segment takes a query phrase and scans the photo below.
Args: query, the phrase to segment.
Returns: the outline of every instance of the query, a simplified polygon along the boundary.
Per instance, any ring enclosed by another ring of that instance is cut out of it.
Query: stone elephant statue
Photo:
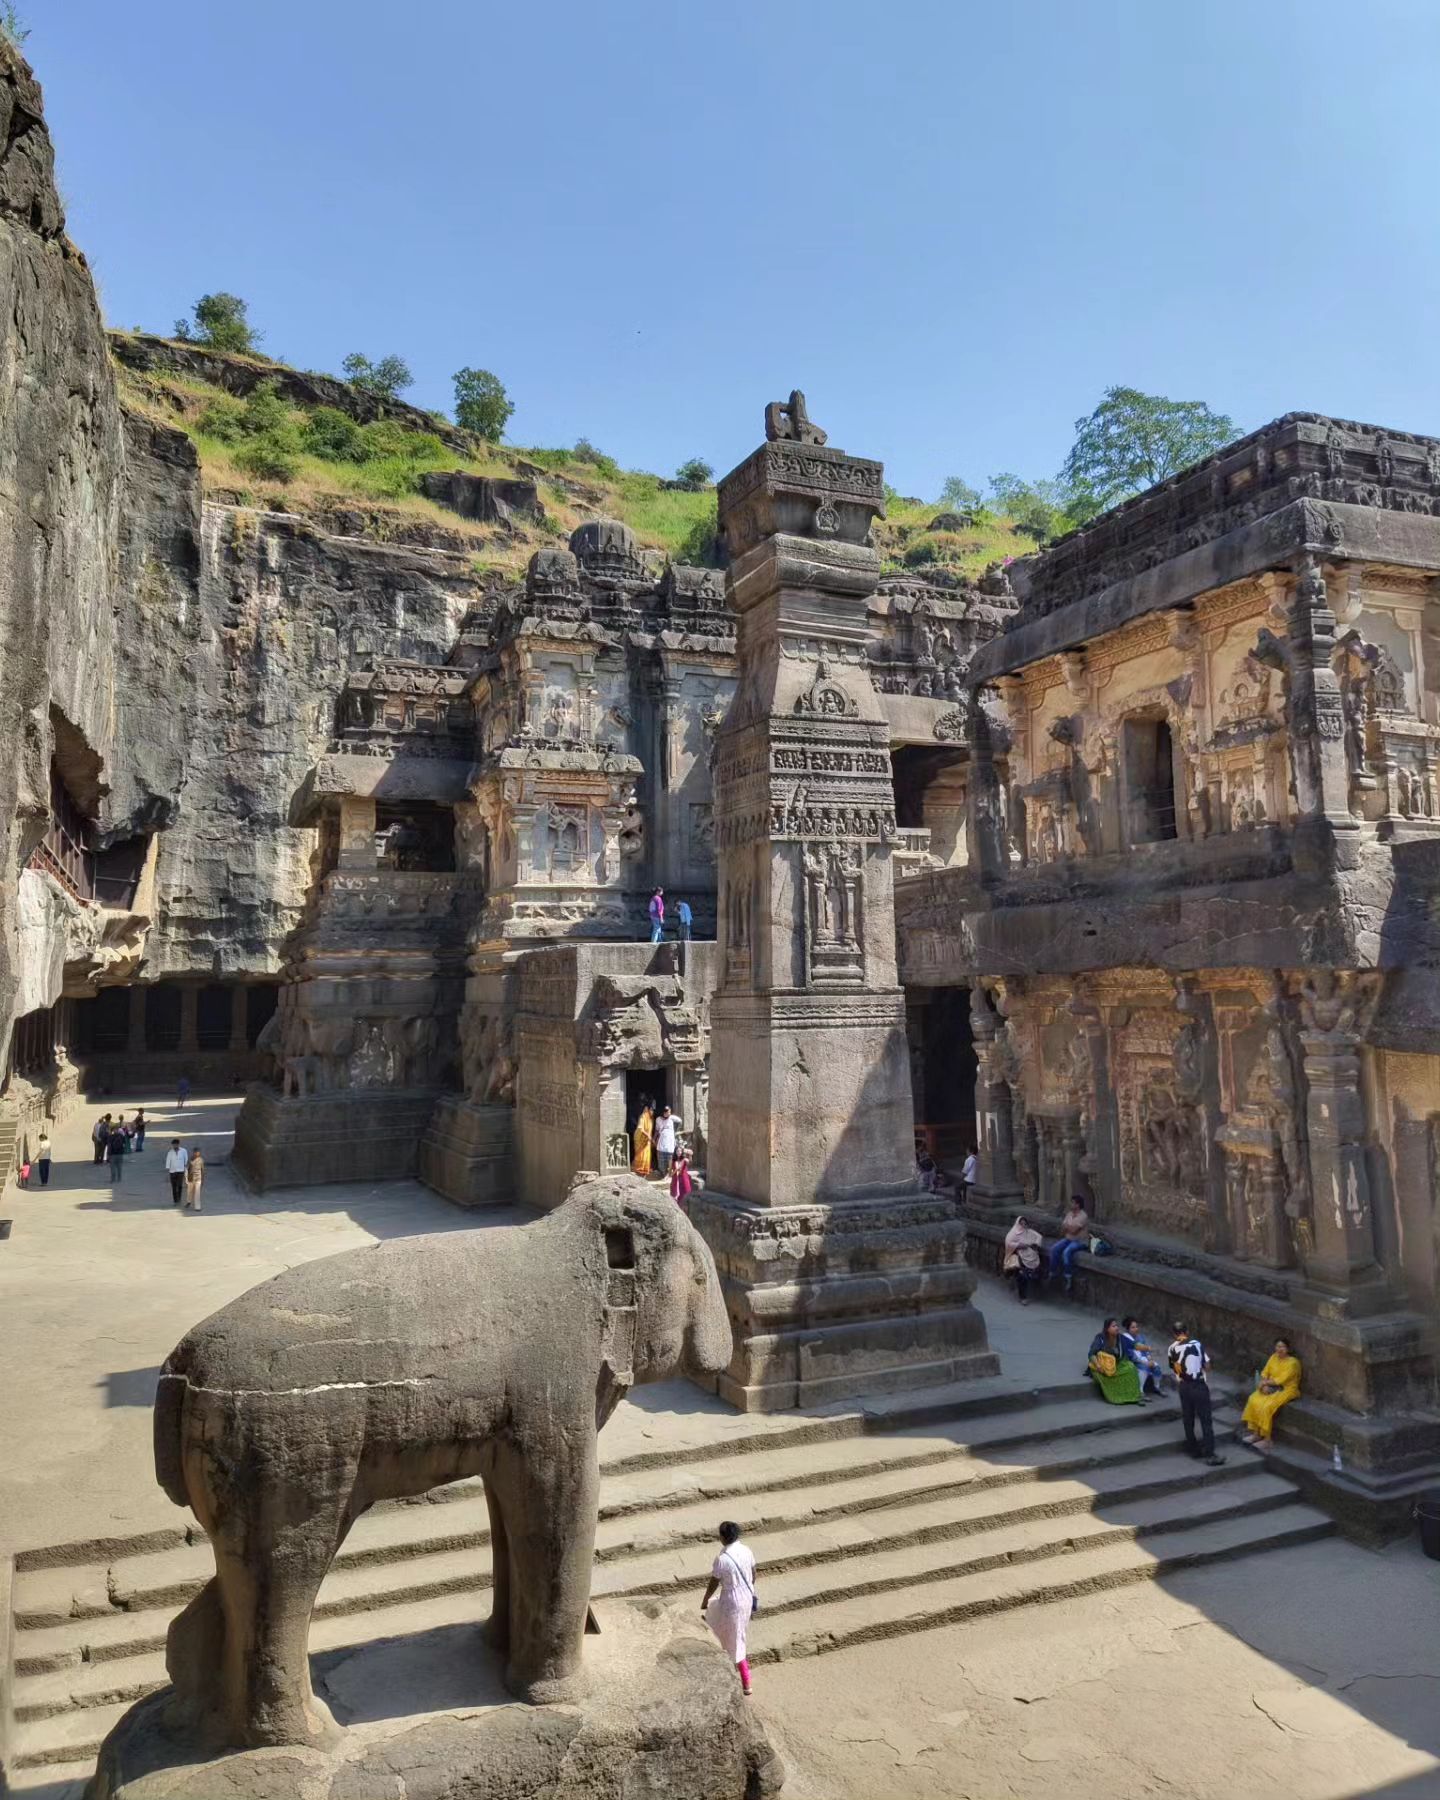
[[[194,1328],[173,1351],[160,1375],[154,1417],[157,1481],[174,1502],[190,1506],[212,1543],[217,1573],[169,1627],[166,1664],[174,1686],[166,1725],[207,1746],[325,1745],[338,1730],[310,1683],[307,1634],[318,1589],[352,1523],[377,1501],[421,1493],[464,1477],[482,1476],[490,1518],[494,1575],[489,1641],[505,1658],[510,1691],[535,1704],[578,1697],[598,1502],[598,1432],[628,1389],[681,1371],[718,1372],[731,1358],[731,1328],[709,1249],[670,1198],[628,1173],[580,1182],[557,1209],[531,1224],[392,1240],[303,1264],[258,1285]]]

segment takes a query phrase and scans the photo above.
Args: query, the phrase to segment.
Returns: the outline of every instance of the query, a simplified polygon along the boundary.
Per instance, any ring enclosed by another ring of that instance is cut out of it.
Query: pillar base
[[[714,1254],[732,1319],[736,1347],[728,1370],[703,1384],[743,1411],[770,1411],[817,1406],[854,1397],[995,1375],[1000,1363],[988,1346],[983,1317],[971,1302],[977,1278],[965,1261],[965,1230],[952,1200],[923,1192],[784,1207],[757,1206],[707,1189],[692,1196],[689,1214]]]
[[[470,1208],[509,1204],[515,1200],[513,1153],[514,1109],[506,1104],[471,1104],[458,1095],[444,1095],[436,1105],[419,1143],[418,1172],[421,1181],[454,1203]]]
[[[414,1177],[420,1137],[428,1123],[438,1095],[432,1090],[350,1089],[304,1096],[282,1097],[275,1089],[257,1085],[248,1092],[237,1121],[231,1164],[246,1184],[256,1190],[338,1182],[368,1183]]]

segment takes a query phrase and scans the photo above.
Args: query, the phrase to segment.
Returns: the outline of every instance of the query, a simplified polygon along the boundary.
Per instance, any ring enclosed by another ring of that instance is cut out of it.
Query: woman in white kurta
[[[718,1527],[722,1548],[714,1563],[701,1608],[711,1629],[736,1665],[746,1696],[752,1691],[746,1649],[746,1631],[755,1603],[755,1558],[741,1540],[739,1525],[727,1520]]]

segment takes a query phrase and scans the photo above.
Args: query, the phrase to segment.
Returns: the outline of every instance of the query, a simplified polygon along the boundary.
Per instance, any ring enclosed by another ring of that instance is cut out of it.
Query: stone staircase
[[[1335,1528],[1257,1457],[1231,1444],[1226,1466],[1212,1470],[1183,1454],[1175,1404],[1153,1400],[1144,1410],[1104,1406],[1084,1381],[1025,1392],[1000,1378],[883,1399],[863,1408],[775,1421],[699,1450],[654,1450],[604,1463],[594,1583],[596,1596],[671,1595],[698,1604],[721,1516],[739,1518],[758,1558],[763,1609],[752,1633],[752,1662],[807,1655],[1165,1575],[1180,1568],[1319,1538]],[[165,1683],[164,1642],[169,1619],[210,1574],[209,1549],[194,1525],[123,1542],[63,1546],[19,1555],[14,1581],[12,1774],[17,1794],[42,1785],[49,1800],[89,1773],[101,1738],[130,1703]],[[321,1593],[310,1640],[323,1678],[325,1652],[483,1618],[488,1610],[488,1522],[479,1483],[461,1482],[419,1501],[379,1505],[356,1524]]]

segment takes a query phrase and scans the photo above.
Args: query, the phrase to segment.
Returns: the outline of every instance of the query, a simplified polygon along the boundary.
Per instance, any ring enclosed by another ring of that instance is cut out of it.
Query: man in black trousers
[[[1206,1374],[1211,1361],[1199,1339],[1189,1333],[1184,1321],[1176,1321],[1174,1328],[1175,1338],[1169,1348],[1168,1360],[1176,1379],[1183,1417],[1187,1452],[1211,1466],[1221,1466],[1226,1458],[1216,1454],[1210,1393]],[[1195,1441],[1197,1422],[1200,1430],[1200,1442]]]

